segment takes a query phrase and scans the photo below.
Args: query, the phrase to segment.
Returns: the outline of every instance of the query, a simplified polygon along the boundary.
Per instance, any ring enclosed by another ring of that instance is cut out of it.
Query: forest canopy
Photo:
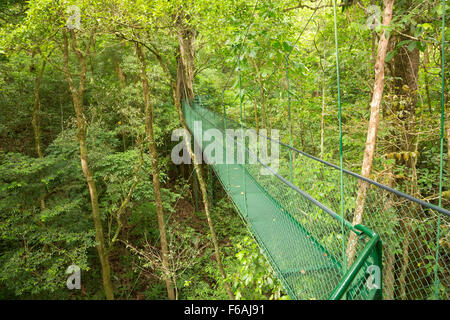
[[[450,211],[450,67],[450,4],[440,0],[194,0],[2,0],[0,7],[0,249],[0,299],[289,299],[286,286],[236,207],[216,167],[203,163],[174,164],[171,157],[174,146],[173,130],[190,127],[184,104],[201,103],[213,112],[258,132],[279,129],[281,142],[323,160],[346,169],[432,205]],[[448,266],[450,258],[449,219],[442,214],[401,198],[375,195],[373,185],[349,178],[345,196],[339,192],[339,171],[327,171],[290,151],[281,154],[279,174],[354,224],[364,224],[376,230],[383,242],[383,299],[448,299],[450,284]],[[346,260],[350,265],[357,256],[356,233],[345,236],[322,231],[314,236],[325,247],[344,241]],[[66,269],[74,264],[81,273],[81,284],[77,290],[68,290]],[[314,216],[315,225],[330,223]],[[283,206],[284,193],[274,200]],[[274,186],[266,192],[282,192]],[[444,11],[447,23],[442,25]]]

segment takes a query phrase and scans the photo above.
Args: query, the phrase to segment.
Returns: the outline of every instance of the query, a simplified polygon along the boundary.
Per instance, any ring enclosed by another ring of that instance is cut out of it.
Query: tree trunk
[[[254,114],[255,118],[256,132],[258,135],[259,131],[259,121],[258,116],[257,103],[257,99],[255,95],[254,102]]]
[[[447,146],[448,150],[447,165],[447,172],[450,176],[450,112],[448,112],[447,117]]]
[[[89,165],[88,156],[88,151],[86,138],[87,124],[84,113],[83,103],[83,99],[85,88],[87,69],[87,62],[86,58],[89,54],[89,47],[93,37],[92,33],[88,44],[86,53],[82,53],[78,48],[75,35],[72,30],[72,47],[75,52],[80,63],[80,77],[78,89],[76,88],[69,68],[69,40],[66,32],[63,32],[64,48],[63,46],[65,76],[68,83],[72,97],[77,123],[77,137],[80,148],[80,157],[82,170],[87,183],[90,195],[93,219],[94,221],[96,246],[102,269],[102,279],[106,297],[109,301],[114,299],[114,295],[110,272],[110,266],[108,258],[108,254],[104,240],[104,236],[98,200],[98,195],[94,178],[94,174]]]
[[[261,81],[260,82],[260,91],[261,103],[262,119],[263,125],[263,129],[268,129],[267,119],[266,108],[266,103],[265,90]]]
[[[395,270],[395,254],[389,250],[385,250],[383,253],[385,257],[384,262],[385,260],[385,264],[383,267],[383,300],[394,300],[395,278],[394,272]]]
[[[416,196],[418,190],[416,169],[417,157],[415,152],[417,149],[419,135],[416,134],[415,117],[417,100],[418,78],[420,59],[420,52],[417,47],[410,51],[406,46],[401,46],[394,57],[391,66],[392,70],[394,98],[396,97],[395,103],[392,104],[389,113],[393,114],[392,119],[395,119],[389,127],[388,142],[390,145],[388,149],[391,153],[409,156],[397,157],[397,162],[404,162],[409,172],[405,174],[411,176],[411,184],[405,181],[401,181],[406,187],[407,192]],[[394,294],[399,295],[402,300],[406,298],[408,271],[411,259],[411,255],[415,255],[419,252],[413,252],[411,248],[416,248],[418,239],[411,234],[413,229],[413,221],[418,221],[416,214],[421,212],[415,205],[411,204],[409,208],[400,206],[398,209],[398,215],[404,220],[403,226],[398,228],[397,232],[403,237],[402,250],[397,262],[401,264],[401,268],[398,280],[400,285],[399,292]],[[402,31],[402,35],[396,37],[394,43],[397,44],[405,40],[409,40],[414,31],[408,28]],[[412,0],[407,0],[399,4],[398,10],[405,12],[411,9],[414,4]]]
[[[193,37],[183,38],[179,36],[180,56],[177,60],[177,80],[176,85],[173,85],[174,102],[177,109],[182,126],[188,133],[188,128],[182,112],[181,103],[183,99],[183,91],[185,95],[184,99],[190,102],[194,98],[193,85],[193,78],[189,75],[190,70],[193,70],[194,62],[193,43]],[[221,261],[218,243],[212,220],[205,179],[200,165],[195,161],[195,157],[191,146],[188,142],[187,148],[195,168],[200,188],[202,195],[202,199],[206,215],[215,252],[215,257],[229,298],[233,300],[234,296],[227,282],[226,274]],[[179,34],[191,34],[191,32],[179,31]],[[179,28],[184,28],[184,26],[179,24]],[[186,136],[184,141],[188,141]],[[191,54],[186,54],[187,51]]]
[[[169,69],[167,62],[153,46],[150,50],[156,57],[162,68],[170,79],[175,107],[178,113],[181,124],[185,132],[184,140],[189,142],[190,138],[186,135],[189,130],[182,111],[182,107],[181,103],[183,99],[188,100],[194,97],[193,88],[193,82],[190,86],[184,84],[187,78],[184,69],[183,55],[180,54],[177,58],[177,74],[175,78],[172,75]],[[210,230],[211,236],[215,251],[215,255],[219,270],[224,281],[225,288],[230,299],[235,299],[226,280],[226,274],[221,261],[217,239],[211,218],[210,209],[208,202],[208,196],[206,190],[206,184],[199,164],[194,161],[194,153],[191,144],[187,143],[187,149],[197,174],[202,194],[202,198],[208,223]],[[186,61],[187,64],[191,64],[193,69],[194,62],[192,58],[192,61]],[[185,42],[181,41],[178,45],[183,46]],[[185,55],[184,58],[189,57],[189,55]],[[193,44],[189,46],[193,49]],[[183,98],[183,91],[185,95]]]
[[[430,93],[429,83],[429,79],[427,67],[429,62],[429,51],[428,44],[424,53],[423,61],[423,65],[424,77],[426,96],[427,98],[428,110],[431,115],[432,113],[432,105]]]
[[[384,88],[385,60],[389,41],[389,37],[386,36],[386,33],[383,29],[378,45],[377,56],[375,66],[375,81],[372,99],[370,104],[371,110],[366,143],[362,167],[361,175],[369,178],[372,167],[375,151],[377,133],[379,122],[380,110],[380,106]],[[362,223],[364,208],[368,186],[367,182],[360,181],[353,221],[353,225]],[[351,233],[347,249],[348,265],[352,264],[356,251],[357,238],[356,234]],[[383,25],[387,26],[391,23],[394,0],[384,0],[385,7],[383,17]]]
[[[43,60],[41,68],[39,73],[35,79],[34,91],[33,104],[33,108],[32,123],[34,134],[35,145],[37,156],[40,158],[44,158],[41,150],[40,133],[40,123],[39,119],[40,105],[40,89],[45,68],[46,64],[46,60]]]
[[[260,73],[260,68],[254,60],[251,60],[252,63],[258,75],[258,77],[255,76],[256,81],[260,89],[261,112],[262,123],[263,129],[267,129],[268,127],[267,122],[266,107],[266,103],[265,90],[263,85],[263,81],[262,77]],[[259,120],[257,123],[258,129],[259,131]],[[255,118],[256,116],[256,104],[255,106]],[[255,105],[256,103],[256,96],[255,98]]]
[[[136,43],[136,52],[141,64],[141,76],[145,107],[145,117],[146,129],[151,159],[152,173],[156,207],[160,237],[160,241],[162,253],[163,272],[169,299],[174,300],[175,298],[175,292],[172,279],[171,280],[168,259],[168,247],[163,208],[160,183],[159,179],[160,175],[159,170],[159,158],[155,142],[153,127],[153,108],[150,99],[149,82],[146,73],[146,62],[145,57],[139,44]]]
[[[383,263],[383,299],[388,300],[394,300],[395,284],[395,270],[396,256],[394,252],[394,247],[388,247],[386,242],[383,245],[383,252],[384,256]],[[387,179],[386,185],[392,188],[393,186],[394,180],[393,165],[389,163],[385,168]],[[394,205],[394,200],[391,194],[386,192],[387,199],[383,199],[384,204],[383,209],[384,213],[390,211]]]
[[[43,157],[41,146],[40,129],[40,123],[39,114],[41,110],[40,95],[40,89],[46,65],[46,60],[44,59],[39,73],[35,79],[34,89],[33,104],[32,126],[33,128],[34,134],[35,146],[37,155],[41,160]],[[42,212],[46,209],[45,199],[45,195],[43,195],[40,200],[40,206]]]

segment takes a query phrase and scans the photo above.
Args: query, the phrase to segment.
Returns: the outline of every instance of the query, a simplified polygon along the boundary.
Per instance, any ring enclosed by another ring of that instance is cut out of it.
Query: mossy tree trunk
[[[160,240],[162,259],[163,272],[169,299],[174,300],[175,298],[175,289],[170,274],[168,257],[169,253],[168,249],[167,236],[164,216],[162,199],[160,182],[159,161],[159,157],[156,146],[153,127],[153,107],[150,101],[150,96],[149,81],[146,72],[146,68],[147,66],[145,56],[140,45],[136,42],[135,46],[137,55],[140,62],[141,76],[143,90],[145,109],[145,118],[146,130],[151,160],[152,174],[154,191]]]
[[[375,81],[372,98],[370,105],[370,116],[366,144],[362,166],[361,175],[368,178],[371,172],[375,152],[377,133],[379,124],[380,112],[380,107],[384,89],[385,67],[385,62],[389,41],[389,37],[384,30],[379,40],[375,67]],[[368,182],[360,181],[353,220],[353,225],[361,224],[362,222],[368,186]],[[348,264],[352,264],[356,253],[357,238],[356,234],[351,233],[347,249],[347,254]],[[392,19],[394,0],[384,0],[383,26],[388,26]]]
[[[76,34],[72,31],[67,31],[63,30],[63,44],[64,66],[65,76],[69,86],[77,122],[77,137],[79,144],[81,165],[84,176],[88,186],[91,202],[93,221],[94,219],[96,246],[100,261],[102,270],[102,277],[105,294],[108,300],[114,300],[114,292],[112,283],[109,259],[107,249],[105,245],[103,228],[101,218],[96,184],[93,171],[89,164],[87,140],[87,123],[84,112],[83,99],[85,90],[87,70],[87,60],[94,37],[94,32],[91,33],[84,53],[79,47]],[[71,47],[77,58],[80,65],[79,72],[79,81],[78,88],[75,84],[69,66],[70,51],[68,42],[71,42]],[[69,41],[68,33],[70,32],[71,40]]]

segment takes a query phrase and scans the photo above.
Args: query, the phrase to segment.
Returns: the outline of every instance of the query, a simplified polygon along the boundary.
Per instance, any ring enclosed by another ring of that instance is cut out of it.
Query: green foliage
[[[148,144],[146,140],[144,103],[139,65],[135,52],[135,42],[143,43],[154,118],[153,124],[158,152],[164,211],[169,228],[186,221],[186,228],[172,228],[172,235],[186,247],[191,244],[189,237],[198,238],[203,250],[195,259],[195,265],[177,280],[180,297],[196,299],[227,298],[214,256],[203,211],[192,213],[190,180],[169,160],[172,147],[171,132],[180,125],[171,87],[176,82],[179,53],[180,22],[195,35],[195,94],[210,96],[210,107],[222,113],[222,89],[228,117],[240,119],[239,97],[243,97],[244,125],[282,129],[280,140],[288,144],[287,70],[289,77],[294,147],[319,156],[323,136],[323,158],[334,163],[339,162],[333,16],[331,7],[319,8],[308,24],[315,2],[302,2],[300,9],[298,1],[200,0],[149,1],[113,0],[9,0],[0,2],[0,197],[0,298],[103,298],[100,269],[96,253],[89,192],[80,164],[77,130],[72,98],[64,72],[63,36],[67,31],[70,5],[79,6],[81,14],[81,29],[73,31],[83,52],[91,32],[95,32],[95,40],[88,58],[87,81],[83,104],[90,164],[94,173],[106,243],[110,250],[114,281],[120,298],[165,298],[164,283],[157,279],[160,270],[152,270],[147,284],[135,269],[136,257],[124,248],[122,240],[141,248],[148,239],[154,246],[158,245],[159,236]],[[440,52],[442,7],[440,1],[396,1],[392,24],[385,29],[392,42],[386,61],[386,83],[375,157],[371,177],[386,184],[392,171],[395,187],[406,192],[413,190],[411,183],[417,181],[417,196],[437,204],[440,142],[437,132],[440,95]],[[383,26],[370,30],[366,25],[368,14],[362,8],[371,5],[371,1],[363,0],[356,6],[346,2],[345,12],[337,15],[342,90],[344,166],[359,173],[364,150],[372,89],[377,40]],[[250,238],[221,187],[216,184],[213,217],[229,282],[239,299],[284,299],[280,285],[257,246]],[[402,213],[411,212],[411,228],[421,243],[412,243],[411,248],[423,245],[435,251],[433,213],[404,208],[399,204],[386,207],[393,199],[369,189],[366,210],[372,213],[363,223],[383,227],[377,232],[390,240],[388,250],[396,255],[396,268],[401,264],[403,245],[408,239],[398,232],[404,228]],[[336,212],[340,212],[340,197],[336,191],[337,171],[320,168],[300,157],[294,161],[294,183]],[[393,64],[403,49],[409,51],[420,50],[417,102],[412,124],[399,120],[408,111],[389,112],[407,102],[394,94],[397,79],[393,79]],[[321,223],[323,228],[315,237],[326,246],[342,241],[340,234],[331,232],[334,221],[316,208],[308,208],[309,216],[296,217],[304,224]],[[44,62],[46,66],[38,96],[37,125],[44,158],[37,158],[35,134],[31,125],[37,76]],[[401,140],[411,131],[417,145],[415,171],[406,162],[412,151],[392,152],[395,135]],[[68,292],[65,287],[65,269],[72,264],[80,265],[84,278],[82,293]],[[356,205],[357,182],[349,178],[344,187],[345,215],[350,221]],[[70,47],[68,65],[77,86],[79,82],[79,61]],[[433,256],[427,253],[421,261],[424,280],[433,277]],[[289,178],[288,153],[283,152],[280,174]],[[442,230],[441,255],[446,257],[448,230]],[[448,194],[450,182],[448,167],[444,166],[444,194]],[[123,225],[117,243],[109,248],[120,221]],[[118,212],[136,180],[136,184],[120,218]],[[448,289],[441,283],[439,289],[444,298]],[[243,87],[239,92],[238,63]],[[448,56],[444,72],[449,79]],[[444,164],[449,161],[444,144]],[[444,265],[439,265],[439,274],[445,274]],[[448,24],[443,31],[450,40]],[[413,252],[411,258],[421,256],[422,252]],[[443,205],[448,208],[449,203],[444,196]]]
[[[0,167],[1,179],[0,216],[0,246],[2,247],[0,279],[5,287],[13,291],[16,295],[29,294],[34,295],[44,293],[61,292],[65,285],[66,278],[65,271],[68,266],[76,263],[82,270],[87,271],[91,268],[89,261],[89,251],[95,244],[93,237],[94,233],[90,220],[79,218],[85,216],[86,203],[77,180],[73,175],[77,172],[58,170],[65,163],[56,155],[50,155],[48,159],[37,159],[17,154],[9,153],[1,155]],[[46,189],[52,192],[45,197],[45,209],[39,211],[39,201],[42,200]],[[45,174],[52,172],[51,177],[45,178]]]
[[[254,240],[246,236],[239,242],[235,242],[238,250],[236,256],[239,264],[238,271],[233,274],[230,281],[232,284],[236,299],[240,300],[241,299],[258,300],[265,299],[287,299],[288,297],[284,292],[280,283],[267,261],[262,252]]]

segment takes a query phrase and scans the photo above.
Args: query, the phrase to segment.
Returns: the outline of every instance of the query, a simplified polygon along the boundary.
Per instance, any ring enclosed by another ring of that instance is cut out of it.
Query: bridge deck
[[[302,299],[326,299],[330,289],[336,286],[341,276],[340,268],[328,253],[301,226],[291,215],[274,201],[241,165],[213,165],[217,174],[239,211],[247,221],[258,241],[264,248],[284,278],[285,283],[296,297]],[[328,281],[317,281],[318,278],[324,278]],[[244,178],[246,187],[244,191]]]

